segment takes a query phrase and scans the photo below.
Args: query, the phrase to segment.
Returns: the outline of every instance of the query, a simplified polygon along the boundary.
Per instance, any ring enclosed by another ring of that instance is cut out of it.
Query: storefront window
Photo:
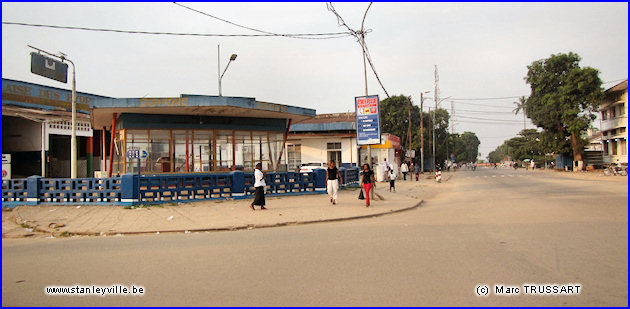
[[[195,130],[194,133],[193,149],[194,154],[193,165],[194,166],[193,171],[196,172],[209,172],[214,171],[213,142],[214,137],[213,135],[213,131],[203,130]]]
[[[148,130],[126,130],[126,150],[130,150],[135,149],[148,151],[149,147]],[[126,159],[126,167],[127,165],[126,173],[138,173],[138,159]],[[141,173],[147,173],[147,160],[140,159],[140,167]]]
[[[148,172],[161,173],[173,172],[173,166],[170,153],[170,130],[149,130],[149,146],[147,150],[148,154],[147,161],[147,166]]]
[[[231,171],[234,164],[233,159],[233,148],[232,131],[217,131],[216,146],[217,171]]]
[[[194,149],[192,145],[192,130],[173,130],[174,152],[173,154],[175,159],[173,164],[174,172],[190,172],[194,170],[194,163],[193,161]]]
[[[253,154],[251,142],[251,132],[241,131],[235,131],[235,156],[236,170],[253,170],[254,167],[253,162]]]

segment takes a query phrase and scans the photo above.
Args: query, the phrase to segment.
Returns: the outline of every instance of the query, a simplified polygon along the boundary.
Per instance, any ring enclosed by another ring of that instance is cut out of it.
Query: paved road
[[[215,305],[263,306],[270,305],[327,305],[434,306],[444,305],[565,306],[628,306],[628,245],[627,178],[603,177],[566,177],[548,173],[506,170],[479,169],[475,171],[458,171],[445,183],[419,209],[394,215],[356,221],[229,232],[111,237],[83,237],[60,239],[3,239],[2,305],[80,305],[85,306],[116,305]],[[46,296],[44,286],[55,285],[71,286],[76,284],[107,286],[115,284],[143,286],[146,291],[144,296]],[[528,284],[581,284],[580,294],[567,296],[524,295],[523,286]],[[522,288],[517,296],[494,295],[495,284]],[[486,285],[492,290],[487,297],[475,296],[476,287]]]

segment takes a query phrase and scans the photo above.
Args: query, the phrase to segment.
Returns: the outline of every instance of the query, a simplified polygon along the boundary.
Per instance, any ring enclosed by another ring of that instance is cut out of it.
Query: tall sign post
[[[34,47],[27,44],[27,46],[38,51],[38,53],[32,52],[31,55],[31,72],[63,83],[67,83],[67,75],[68,65],[62,61],[68,61],[72,66],[72,121],[71,146],[71,174],[71,178],[77,178],[77,152],[76,129],[76,90],[75,67],[74,63],[69,59],[67,59],[65,54],[61,53],[61,56],[56,55]],[[44,56],[41,53],[60,59],[60,61]]]
[[[380,120],[379,109],[379,99],[378,95],[371,95],[373,96],[355,97],[355,102],[357,142],[358,145],[367,145],[380,144],[381,142]],[[369,164],[371,165],[371,158],[367,158],[370,160]]]

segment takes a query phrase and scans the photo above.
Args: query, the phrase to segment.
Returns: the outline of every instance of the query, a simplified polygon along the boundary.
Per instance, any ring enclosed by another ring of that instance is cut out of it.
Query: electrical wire
[[[503,122],[514,122],[523,123],[519,120],[501,119],[482,118],[476,117],[472,117],[455,115],[455,118],[460,118],[478,120],[490,121]]]
[[[377,73],[370,54],[365,41],[364,38],[367,33],[371,32],[371,30],[358,31],[354,30],[348,26],[341,16],[335,9],[331,2],[327,2],[326,5],[328,10],[336,16],[338,25],[341,27],[345,27],[355,38],[360,45],[369,64],[379,84],[385,93],[388,99],[390,96],[384,86]],[[366,14],[370,7],[372,3],[372,1],[364,13]],[[365,14],[364,18],[365,19]]]
[[[310,36],[332,36],[341,34],[339,33],[322,33],[282,34],[277,35],[275,34],[218,34],[196,33],[187,33],[165,32],[144,31],[124,30],[112,29],[96,28],[69,26],[48,25],[42,24],[36,24],[13,22],[4,22],[3,20],[2,25],[11,25],[50,28],[68,30],[77,30],[120,33],[131,34],[167,35],[176,36],[191,36],[214,37],[287,37]],[[348,36],[352,34],[345,34],[345,35],[334,37],[316,38],[319,39],[329,39]]]
[[[486,104],[482,104],[463,102],[453,100],[454,103],[459,104],[471,105],[476,106],[480,106],[498,108],[507,108],[514,109],[514,107],[504,106],[490,105]]]
[[[245,29],[273,36],[279,36],[300,39],[327,39],[344,37],[348,36],[352,36],[355,34],[351,32],[328,33],[322,34],[300,34],[296,35],[292,34],[284,34],[274,33],[253,28],[241,25],[218,17],[202,11],[186,6],[176,2],[172,2],[174,4],[187,9],[195,12],[212,18],[235,26]],[[318,35],[327,35],[330,37],[306,37],[309,36],[316,36]]]

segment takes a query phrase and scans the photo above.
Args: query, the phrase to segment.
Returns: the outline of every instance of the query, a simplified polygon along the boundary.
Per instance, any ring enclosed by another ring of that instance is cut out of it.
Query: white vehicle
[[[302,173],[315,171],[313,170],[317,169],[326,169],[328,165],[326,164],[328,163],[305,163],[307,164],[303,164],[300,168],[300,172]]]

